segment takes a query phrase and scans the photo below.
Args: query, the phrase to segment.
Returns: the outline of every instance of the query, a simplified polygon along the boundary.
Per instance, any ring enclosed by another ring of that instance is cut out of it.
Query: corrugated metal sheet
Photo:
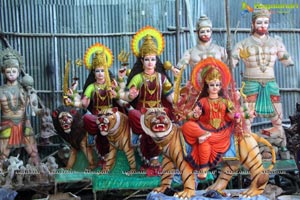
[[[163,61],[169,60],[176,65],[176,50],[182,55],[185,50],[193,46],[194,42],[189,31],[189,25],[194,30],[197,19],[203,14],[209,16],[213,23],[213,37],[215,42],[222,46],[226,46],[226,39],[225,0],[178,0],[179,6],[179,24],[182,30],[179,35],[180,48],[176,49],[176,0],[49,0],[1,0],[0,7],[0,28],[12,47],[20,51],[24,57],[26,72],[33,76],[35,83],[35,87],[41,95],[47,106],[53,108],[61,104],[62,84],[65,63],[69,58],[73,61],[78,58],[82,58],[86,49],[95,42],[99,42],[111,48],[116,59],[111,70],[116,73],[121,64],[117,60],[117,55],[123,49],[130,52],[130,43],[134,33],[144,26],[151,25],[158,29],[164,34],[166,48],[161,57]],[[274,9],[270,26],[270,32],[272,36],[279,35],[283,40],[288,50],[295,62],[295,67],[286,69],[280,63],[276,63],[276,74],[278,83],[282,90],[282,99],[285,119],[295,111],[295,102],[299,100],[299,92],[300,84],[298,78],[300,74],[299,57],[300,8]],[[231,13],[230,20],[232,35],[232,45],[248,36],[250,31],[251,13],[242,10],[242,4],[246,3],[251,7],[260,2],[249,0],[229,0]],[[84,67],[76,68],[76,74],[80,79],[80,90],[88,73]],[[272,0],[263,0],[259,3],[268,4],[291,4],[298,5],[297,0],[283,0],[276,2]],[[233,71],[238,87],[242,79],[240,74],[243,70],[243,64]],[[186,70],[183,80],[188,81],[190,70]],[[135,63],[135,58],[131,54],[130,63]],[[0,47],[5,47],[4,41]],[[188,8],[186,2],[190,3]]]

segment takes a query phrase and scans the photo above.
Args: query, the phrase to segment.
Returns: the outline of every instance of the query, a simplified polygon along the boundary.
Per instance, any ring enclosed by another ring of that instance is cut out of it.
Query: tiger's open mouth
[[[62,123],[61,126],[63,129],[65,133],[70,133],[71,131],[71,124],[66,123]]]
[[[102,132],[108,132],[108,128],[109,128],[108,124],[106,124],[102,123],[98,125],[99,130]]]
[[[166,131],[167,127],[167,124],[161,123],[156,124],[158,123],[152,123],[151,126],[151,130],[154,132],[161,132]]]

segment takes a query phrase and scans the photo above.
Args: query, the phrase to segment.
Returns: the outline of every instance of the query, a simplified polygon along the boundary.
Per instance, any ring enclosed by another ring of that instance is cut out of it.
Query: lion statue
[[[80,149],[86,157],[88,161],[88,169],[93,169],[97,167],[94,160],[93,147],[88,144],[88,134],[84,127],[82,117],[82,113],[78,109],[62,105],[53,111],[52,114],[53,123],[58,135],[62,137],[64,140],[70,144],[71,148],[70,156],[68,160],[67,164],[65,168],[71,170],[76,160],[77,154]]]
[[[116,107],[100,111],[97,118],[96,122],[100,131],[101,135],[106,136],[110,144],[109,149],[109,154],[105,157],[106,163],[105,167],[101,171],[106,172],[111,171],[114,166],[117,154],[117,150],[121,150],[125,152],[130,168],[129,174],[134,172],[136,169],[136,163],[133,146],[131,144],[131,137],[129,124],[127,115],[119,111],[117,107]]]
[[[194,170],[191,166],[185,159],[184,137],[180,126],[172,123],[163,108],[150,108],[142,110],[141,124],[144,131],[151,136],[157,145],[159,145],[163,153],[163,159],[162,163],[163,169],[161,180],[161,186],[154,189],[154,192],[164,192],[170,187],[175,170],[178,169],[181,175],[182,181],[184,185],[183,191],[174,194],[180,198],[189,198],[195,195],[195,183]],[[235,172],[239,169],[241,163],[244,167],[250,171],[252,180],[250,188],[242,193],[243,196],[248,197],[254,196],[263,193],[264,189],[267,184],[269,179],[269,175],[267,172],[272,169],[275,163],[275,151],[269,142],[264,139],[259,137],[252,133],[245,133],[239,136],[238,144],[240,157],[239,156],[240,163],[233,161],[224,161],[225,163],[221,173],[215,183],[207,188],[210,190],[215,190],[220,191],[224,190]],[[272,148],[272,162],[268,169],[264,169],[257,142],[261,142]]]

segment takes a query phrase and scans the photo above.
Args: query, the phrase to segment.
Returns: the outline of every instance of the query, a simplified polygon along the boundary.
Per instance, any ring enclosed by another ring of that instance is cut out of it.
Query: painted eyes
[[[150,62],[148,61],[155,62],[156,60],[156,58],[150,58],[152,59],[148,58],[145,58],[144,61]]]
[[[215,83],[217,84],[209,84],[209,87],[220,87],[222,85],[219,83]]]
[[[103,73],[104,71],[104,69],[97,69],[96,68],[95,73]]]

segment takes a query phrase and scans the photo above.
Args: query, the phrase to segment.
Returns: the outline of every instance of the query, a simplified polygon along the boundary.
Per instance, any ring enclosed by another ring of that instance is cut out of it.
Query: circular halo
[[[159,55],[163,52],[164,48],[164,38],[160,32],[156,29],[150,26],[145,26],[136,33],[133,38],[131,44],[131,48],[135,56],[138,57],[139,55],[139,44],[140,40],[142,40],[145,36],[149,34],[150,35],[154,38],[156,39],[157,44],[157,48],[158,52],[157,55]]]
[[[210,57],[209,57],[197,63],[194,67],[191,74],[191,81],[192,85],[199,91],[203,89],[202,88],[204,84],[204,80],[207,74],[206,72],[212,67],[213,68],[217,68],[215,69],[219,70],[222,75],[222,89],[227,88],[231,80],[231,73],[227,65],[221,61],[217,59]]]
[[[91,70],[92,62],[92,55],[98,51],[104,51],[107,59],[107,67],[110,68],[113,62],[113,56],[112,52],[109,48],[104,45],[99,43],[95,43],[95,44],[89,47],[86,51],[84,55],[84,63],[87,69],[90,70]]]

